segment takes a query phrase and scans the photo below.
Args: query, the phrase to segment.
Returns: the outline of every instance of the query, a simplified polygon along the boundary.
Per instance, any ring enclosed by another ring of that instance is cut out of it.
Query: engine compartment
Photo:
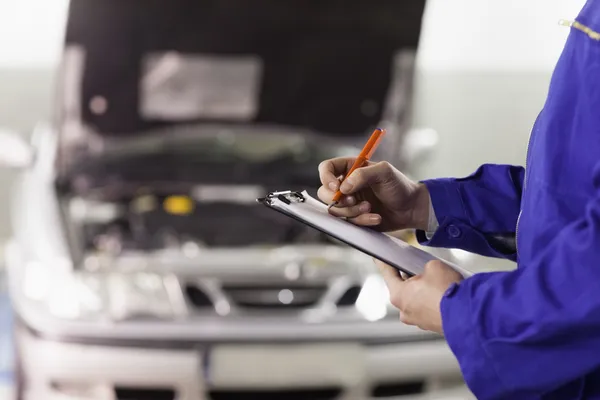
[[[235,247],[330,243],[334,240],[296,221],[274,212],[255,201],[270,191],[293,189],[307,190],[314,196],[320,184],[317,169],[323,159],[355,153],[354,149],[285,132],[237,131],[217,129],[208,132],[204,127],[190,127],[184,130],[164,131],[127,139],[106,139],[99,154],[92,157],[79,158],[69,171],[57,180],[57,189],[63,205],[63,216],[72,239],[84,253],[95,252],[114,254],[129,250],[148,251],[172,248]]]
[[[188,195],[166,195],[145,194],[137,196],[123,198],[117,201],[100,201],[74,197],[69,200],[67,211],[74,232],[86,252],[98,252],[116,254],[126,250],[148,251],[170,248],[270,246],[297,244],[333,243],[328,237],[293,220],[270,210],[253,201],[198,200]]]

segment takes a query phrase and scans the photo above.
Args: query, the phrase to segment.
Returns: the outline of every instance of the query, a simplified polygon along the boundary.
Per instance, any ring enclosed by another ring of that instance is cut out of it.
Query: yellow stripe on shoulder
[[[600,33],[595,31],[592,29],[576,21],[572,21],[561,19],[559,22],[560,25],[567,26],[577,29],[585,33],[592,39],[598,41],[600,41]]]

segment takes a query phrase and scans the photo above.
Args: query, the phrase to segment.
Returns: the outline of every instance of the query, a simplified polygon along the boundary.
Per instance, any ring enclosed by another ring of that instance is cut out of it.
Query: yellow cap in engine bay
[[[179,195],[174,195],[166,197],[163,203],[163,207],[166,212],[170,214],[179,215],[187,215],[191,214],[194,210],[195,204],[193,200],[189,196]]]

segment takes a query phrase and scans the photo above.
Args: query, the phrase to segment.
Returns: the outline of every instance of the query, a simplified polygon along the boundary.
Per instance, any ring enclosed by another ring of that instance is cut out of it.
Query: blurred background
[[[348,31],[361,2],[346,9],[334,0],[312,12],[341,16],[325,22],[311,14],[310,2],[275,6],[267,0],[244,6],[234,1],[211,1],[186,15],[186,2],[133,2],[73,0],[70,13],[68,0],[0,0],[0,125],[7,168],[0,169],[0,233],[3,257],[0,267],[0,399],[57,399],[400,398],[470,398],[444,341],[402,326],[386,302],[383,286],[361,254],[305,231],[284,240],[295,229],[253,210],[250,200],[259,190],[312,186],[319,159],[339,154],[353,154],[379,120],[393,132],[384,158],[392,160],[415,179],[468,175],[484,162],[523,164],[531,126],[543,104],[552,70],[569,31],[558,20],[575,18],[584,0],[429,0],[399,7],[385,1],[364,2],[365,24]],[[435,253],[475,271],[513,268],[513,264],[454,251]],[[342,36],[352,31],[352,40],[363,45],[381,37],[363,56],[385,60],[382,74],[371,76],[365,62],[348,55],[354,49]],[[322,92],[305,89],[343,82],[347,78],[347,93],[339,92],[339,108],[321,105]],[[324,66],[311,59],[312,45],[349,63]],[[279,55],[297,52],[307,63],[290,71]],[[236,19],[221,47],[219,26],[209,21],[227,21],[227,14]],[[168,65],[177,79],[151,85]],[[210,11],[198,32],[191,16]],[[365,97],[352,117],[352,94]],[[211,42],[185,39],[199,34],[211,36]],[[140,116],[130,119],[131,106],[140,107]],[[347,130],[342,115],[357,126]],[[225,58],[210,59],[210,48]],[[187,160],[204,156],[204,165]],[[207,159],[217,148],[221,158]],[[231,102],[235,111],[222,111]],[[401,236],[414,243],[410,232]]]

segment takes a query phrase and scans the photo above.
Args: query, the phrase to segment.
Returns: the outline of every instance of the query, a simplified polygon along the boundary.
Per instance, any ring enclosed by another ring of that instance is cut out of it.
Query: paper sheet
[[[361,251],[404,271],[415,275],[422,274],[426,262],[440,259],[425,251],[410,245],[399,239],[366,227],[360,227],[328,213],[327,206],[304,191],[304,202],[293,202],[289,204],[274,197],[270,206],[283,212],[356,248]],[[472,275],[471,272],[447,261],[442,260],[466,277]]]

